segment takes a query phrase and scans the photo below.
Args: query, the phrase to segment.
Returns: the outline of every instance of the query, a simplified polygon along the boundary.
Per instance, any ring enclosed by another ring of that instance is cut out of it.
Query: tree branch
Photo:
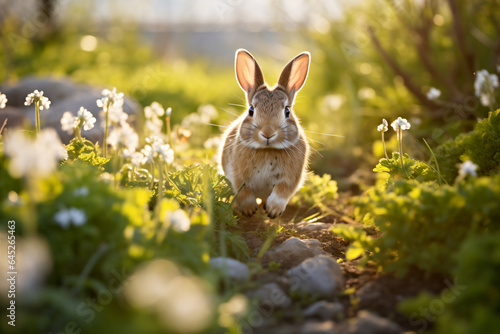
[[[439,106],[432,101],[428,99],[422,92],[419,86],[416,85],[410,77],[388,53],[381,44],[372,27],[368,25],[368,31],[370,38],[374,45],[377,50],[386,63],[390,66],[394,73],[402,77],[405,85],[408,90],[424,105],[430,108],[435,109]]]

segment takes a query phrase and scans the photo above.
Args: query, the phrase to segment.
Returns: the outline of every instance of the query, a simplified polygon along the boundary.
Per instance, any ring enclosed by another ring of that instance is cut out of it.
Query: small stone
[[[322,320],[328,320],[333,318],[337,318],[338,316],[343,314],[344,310],[343,304],[336,302],[330,302],[323,300],[324,301],[319,301],[311,305],[305,310],[303,312],[304,317],[313,317],[318,318]]]
[[[320,255],[328,255],[328,253],[327,253],[322,250],[320,241],[316,239],[300,239],[313,253],[315,256]]]
[[[335,325],[333,321],[326,321],[322,322],[314,321],[310,321],[308,322],[307,322],[303,325],[301,333],[306,334],[334,334],[336,333],[335,329]]]
[[[339,265],[334,258],[324,255],[320,255],[306,260],[297,266],[287,271],[287,275],[289,278],[290,290],[317,296],[322,297],[330,297],[341,291],[343,291],[345,282],[342,272]]]
[[[314,256],[314,254],[308,246],[304,242],[297,238],[290,238],[277,247],[266,252],[262,259],[262,263],[265,268],[271,261],[281,263],[281,268],[288,269],[293,267],[299,264],[305,260]]]
[[[347,334],[397,334],[403,332],[403,329],[399,325],[392,321],[388,319],[384,318],[364,310],[358,312],[357,317],[348,321],[347,326],[342,326],[346,328],[343,332]]]
[[[246,292],[247,297],[251,299],[255,299],[259,301],[261,307],[265,307],[267,311],[272,310],[279,308],[285,308],[291,305],[292,301],[281,287],[277,283],[273,282],[262,285],[256,289]]]
[[[328,229],[333,225],[331,224],[324,223],[320,222],[310,223],[306,222],[301,222],[297,224],[297,230],[301,232],[308,232],[319,231]]]
[[[248,266],[246,264],[231,258],[218,257],[210,259],[209,263],[212,268],[220,271],[224,274],[228,275],[232,279],[239,282],[243,282],[249,279],[250,274]]]

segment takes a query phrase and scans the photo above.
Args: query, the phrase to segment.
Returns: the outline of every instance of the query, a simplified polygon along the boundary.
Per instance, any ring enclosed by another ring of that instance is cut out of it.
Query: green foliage
[[[60,191],[40,203],[38,207],[39,225],[39,232],[46,237],[52,248],[54,267],[51,278],[56,282],[67,284],[71,286],[75,284],[79,276],[92,257],[97,256],[98,262],[92,272],[93,279],[104,280],[113,268],[118,270],[125,264],[124,260],[128,252],[128,241],[123,232],[127,226],[136,227],[151,224],[149,218],[144,211],[144,207],[149,199],[147,192],[141,189],[116,191],[111,185],[101,181],[95,170],[81,165],[65,166],[61,171],[60,179],[61,185]],[[56,221],[56,214],[61,211],[73,208],[81,210],[85,213],[85,223],[79,226],[70,223],[68,227],[63,227]]]
[[[364,254],[366,249],[373,246],[373,238],[367,235],[366,231],[360,228],[355,227],[351,225],[343,224],[335,224],[331,229],[331,231],[344,239],[352,242],[348,247],[345,252],[346,260],[350,261],[356,259]]]
[[[312,206],[329,203],[338,198],[338,189],[336,180],[331,180],[331,175],[325,174],[322,176],[310,174],[307,178],[302,187],[292,199],[291,203],[299,205]]]
[[[95,145],[87,139],[80,140],[74,137],[66,147],[68,155],[68,161],[74,162],[79,161],[84,163],[88,165],[95,166],[103,170],[103,166],[110,160],[103,157],[99,156],[98,150],[99,148],[97,142]]]
[[[392,158],[388,159],[381,159],[373,170],[373,171],[381,173],[388,173],[389,175],[388,184],[396,180],[404,179],[411,180],[416,180],[422,182],[437,180],[438,176],[437,172],[426,163],[413,159],[407,154],[403,155],[404,173],[401,164],[400,156],[398,152],[393,152]]]
[[[428,323],[424,321],[425,317],[421,310],[429,310],[435,302],[443,305],[443,313],[433,314],[431,320],[435,320],[434,327],[430,332],[437,334],[455,333],[460,334],[474,334],[491,333],[492,329],[500,327],[500,319],[498,315],[500,311],[500,290],[498,286],[500,279],[500,233],[496,232],[492,234],[475,235],[467,238],[455,255],[457,266],[453,273],[455,280],[454,284],[448,284],[447,288],[441,292],[440,296],[433,296],[425,291],[416,297],[405,301],[399,305],[399,309],[410,316],[411,321],[424,327],[428,328]]]
[[[440,187],[434,182],[420,183],[414,180],[409,181],[397,180],[387,190],[375,189],[370,190],[366,197],[360,199],[357,204],[361,211],[369,214],[369,220],[381,231],[381,237],[373,240],[371,257],[384,271],[395,271],[401,274],[406,273],[412,266],[430,273],[439,273],[450,274],[456,264],[456,259],[449,255],[470,235],[500,229],[500,208],[497,203],[500,196],[500,175],[490,178],[482,177],[452,186],[444,185]]]
[[[233,213],[231,204],[232,192],[230,184],[226,178],[218,173],[217,168],[207,164],[194,164],[178,171],[170,172],[167,182],[168,185],[165,196],[170,198],[174,198],[184,206],[190,206],[206,210],[210,215],[214,233],[207,235],[212,245],[211,249],[214,255],[225,255],[226,251],[233,256],[239,259],[249,259],[249,251],[245,241],[238,233],[226,230],[227,228],[236,226],[237,220]],[[220,244],[227,245],[227,246],[216,247]]]
[[[457,283],[461,288],[455,301],[447,307],[443,315],[437,319],[435,333],[443,334],[448,333],[461,333],[474,334],[489,333],[494,328],[499,328],[500,322],[498,315],[500,311],[500,289],[498,285],[500,278],[500,232],[492,234],[471,237],[463,244],[457,255],[458,266],[454,273],[458,279]]]
[[[478,175],[491,175],[497,173],[500,167],[500,109],[490,113],[488,117],[478,122],[473,131],[459,135],[453,140],[445,142],[436,148],[435,152],[441,171],[442,176],[449,183],[453,183],[458,174],[457,166],[461,161],[470,160],[478,165]]]

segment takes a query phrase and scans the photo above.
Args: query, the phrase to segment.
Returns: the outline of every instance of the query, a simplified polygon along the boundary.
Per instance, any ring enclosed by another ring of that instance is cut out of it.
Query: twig
[[[432,101],[428,99],[421,91],[419,87],[412,81],[410,77],[389,54],[382,46],[372,27],[368,25],[368,32],[371,39],[375,47],[384,60],[391,68],[397,75],[401,76],[406,87],[422,104],[428,107],[433,109],[437,109],[438,105]]]
[[[467,49],[465,41],[465,36],[462,28],[460,14],[457,6],[455,0],[448,0],[448,1],[453,18],[453,28],[460,50],[461,51],[466,68],[466,72],[471,76],[473,76],[474,68],[473,69],[474,60],[474,56]]]

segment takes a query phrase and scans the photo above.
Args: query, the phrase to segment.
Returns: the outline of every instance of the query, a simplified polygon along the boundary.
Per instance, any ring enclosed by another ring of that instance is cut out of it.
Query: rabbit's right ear
[[[251,102],[253,95],[259,87],[265,83],[263,75],[261,70],[257,62],[249,52],[243,49],[239,49],[236,51],[235,62],[235,68],[236,76],[238,83],[242,90],[244,90],[247,95],[248,103],[252,103]]]

